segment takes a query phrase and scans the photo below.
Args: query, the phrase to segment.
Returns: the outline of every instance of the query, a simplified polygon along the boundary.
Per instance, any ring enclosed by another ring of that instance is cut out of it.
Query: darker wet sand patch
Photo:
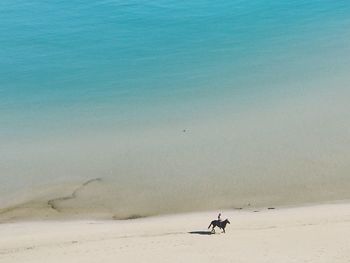
[[[116,215],[111,218],[114,220],[133,220],[148,217],[144,215],[133,214],[133,215],[123,217],[117,216]]]

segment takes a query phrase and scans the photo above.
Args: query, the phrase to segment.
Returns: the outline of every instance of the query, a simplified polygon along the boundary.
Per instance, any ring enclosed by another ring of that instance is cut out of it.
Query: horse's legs
[[[213,225],[211,232],[211,233],[215,233],[215,226]]]
[[[225,233],[225,228],[223,228],[223,233]]]

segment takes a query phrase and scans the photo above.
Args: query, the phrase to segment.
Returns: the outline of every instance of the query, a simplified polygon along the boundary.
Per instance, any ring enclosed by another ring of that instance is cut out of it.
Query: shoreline
[[[225,208],[219,208],[215,210],[190,211],[182,212],[164,213],[158,214],[140,215],[135,213],[128,216],[122,217],[115,216],[113,213],[93,213],[89,215],[89,213],[53,213],[55,214],[48,213],[50,207],[43,207],[39,206],[39,207],[26,206],[26,203],[7,207],[0,209],[0,224],[10,223],[33,222],[39,222],[52,221],[56,222],[73,221],[87,221],[91,220],[102,221],[128,221],[132,220],[162,217],[166,217],[186,215],[206,213],[217,213],[221,211],[226,211],[257,212],[292,209],[295,208],[302,208],[322,206],[327,205],[350,204],[350,199],[343,199],[339,200],[335,200],[318,202],[308,202],[300,204],[275,205],[267,206],[250,206],[249,204],[241,207]]]

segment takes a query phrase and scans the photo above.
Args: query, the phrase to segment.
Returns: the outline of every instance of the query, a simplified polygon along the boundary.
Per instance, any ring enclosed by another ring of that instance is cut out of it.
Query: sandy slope
[[[253,211],[224,211],[223,215],[231,220],[226,234],[207,235],[200,232],[190,234],[191,231],[205,231],[211,219],[217,216],[215,212],[198,213],[158,217],[124,221],[69,221],[21,222],[0,224],[0,263],[15,262],[113,262],[269,262],[285,263],[290,262],[350,262],[350,204],[333,204],[295,208]]]

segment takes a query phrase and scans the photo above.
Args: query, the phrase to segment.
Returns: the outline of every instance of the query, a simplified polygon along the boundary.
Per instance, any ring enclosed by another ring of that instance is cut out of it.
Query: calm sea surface
[[[154,185],[165,189],[162,195],[167,200],[182,194],[181,202],[195,198],[189,193],[207,190],[207,196],[216,196],[219,206],[229,206],[227,199],[248,200],[254,194],[263,203],[324,200],[350,197],[346,195],[350,182],[346,179],[350,150],[343,146],[350,138],[349,108],[350,32],[350,1],[341,0],[279,1],[266,0],[170,1],[157,0],[99,1],[95,0],[73,1],[1,0],[0,5],[0,191],[5,199],[13,192],[35,193],[36,185],[53,185],[57,183],[77,182],[96,177],[108,178],[125,191],[127,196],[142,189],[144,195],[135,197],[135,211],[145,198],[161,200],[154,192]],[[296,190],[312,192],[310,199],[293,198]],[[344,194],[337,196],[337,186],[330,183],[334,175]],[[260,187],[262,182],[272,183],[276,188]],[[289,188],[291,192],[276,192],[281,186]],[[199,209],[216,208],[212,203]],[[313,189],[304,186],[320,182]],[[176,204],[172,211],[182,210]],[[215,181],[224,181],[216,187]]]

